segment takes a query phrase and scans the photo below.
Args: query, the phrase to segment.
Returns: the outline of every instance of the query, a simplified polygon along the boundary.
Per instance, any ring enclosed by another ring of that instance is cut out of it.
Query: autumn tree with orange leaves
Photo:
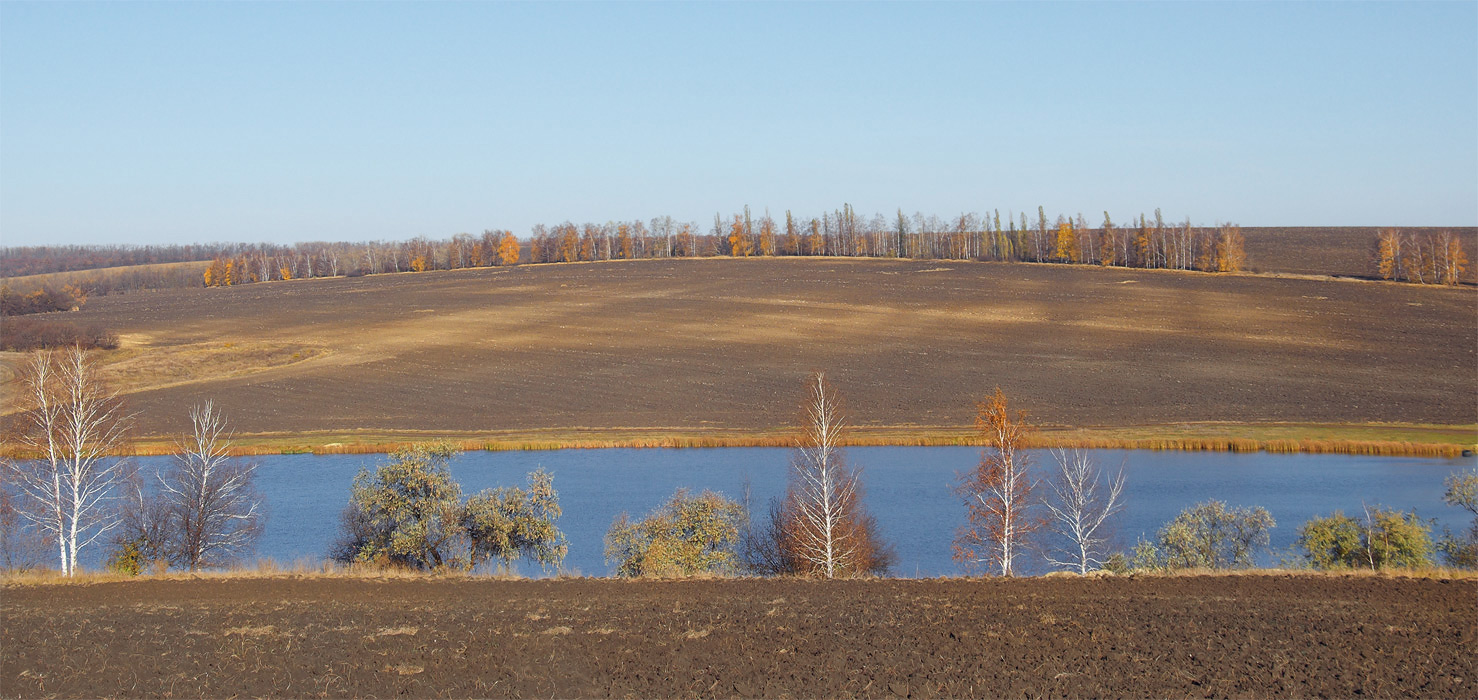
[[[1468,259],[1459,237],[1449,231],[1422,234],[1417,232],[1405,233],[1393,227],[1378,231],[1374,258],[1375,274],[1382,279],[1427,284],[1458,285],[1467,268]]]
[[[1232,224],[1225,224],[1219,228],[1215,246],[1215,253],[1216,257],[1215,272],[1233,272],[1240,271],[1245,264],[1246,256],[1244,249],[1244,239],[1239,226]]]
[[[497,261],[499,265],[513,265],[519,263],[520,253],[519,244],[517,238],[510,232],[505,232],[499,244],[497,251]]]
[[[1059,217],[1054,245],[1053,257],[1060,262],[1074,263],[1078,262],[1078,243],[1076,233],[1070,220]]]
[[[1027,424],[1025,411],[1010,412],[1005,394],[998,387],[992,396],[977,404],[976,426],[986,442],[980,462],[974,470],[962,476],[956,488],[967,509],[967,524],[960,529],[954,542],[954,557],[967,571],[998,570],[1001,576],[1013,576],[1029,537],[1043,526],[1044,520],[1036,515],[1035,491],[1037,484],[1028,472],[1029,458],[1021,451],[1033,429]]]
[[[748,257],[752,252],[752,246],[750,238],[746,232],[745,220],[739,215],[735,215],[728,238],[731,255],[735,257]]]
[[[1377,237],[1377,244],[1376,261],[1377,275],[1383,280],[1392,280],[1400,277],[1400,271],[1402,236],[1398,230],[1391,228],[1379,230]]]

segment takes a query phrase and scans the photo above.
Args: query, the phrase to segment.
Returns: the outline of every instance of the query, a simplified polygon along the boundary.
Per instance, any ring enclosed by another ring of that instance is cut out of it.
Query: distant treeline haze
[[[1208,228],[1166,221],[1158,210],[1119,225],[1106,211],[1101,222],[1091,224],[1083,215],[1050,217],[1040,206],[1035,217],[994,212],[945,218],[915,214],[860,216],[847,204],[841,209],[813,217],[754,215],[749,208],[727,217],[716,214],[709,228],[663,216],[649,220],[534,226],[524,244],[508,230],[486,230],[479,236],[463,233],[441,241],[422,237],[396,242],[265,244],[218,244],[183,246],[33,247],[0,249],[0,270],[7,274],[37,274],[102,266],[193,260],[203,266],[187,270],[167,265],[106,270],[88,278],[74,279],[65,291],[35,283],[21,289],[0,288],[0,310],[7,315],[72,308],[88,295],[147,288],[187,286],[228,286],[265,281],[539,263],[706,256],[834,256],[1034,262],[1229,272],[1243,270],[1247,260],[1241,228],[1230,223]],[[1423,283],[1457,284],[1467,262],[1457,235],[1401,233],[1393,229],[1380,232],[1372,258],[1373,276]]]

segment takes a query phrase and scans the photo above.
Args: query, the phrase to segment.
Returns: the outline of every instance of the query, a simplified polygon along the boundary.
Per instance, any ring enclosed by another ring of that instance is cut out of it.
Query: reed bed
[[[264,440],[232,446],[233,457],[291,454],[340,455],[388,453],[427,440],[447,441],[465,451],[533,451],[570,449],[651,448],[795,447],[796,436],[784,433],[699,435],[670,434],[614,437],[537,438],[517,436],[495,439],[449,439],[432,434],[414,439],[316,443]],[[1032,435],[1025,446],[1033,448],[1095,449],[1294,454],[1338,454],[1368,456],[1454,458],[1473,454],[1474,445],[1432,442],[1324,439],[1259,439],[1243,437],[1110,437],[1046,431]],[[858,430],[842,442],[847,446],[984,446],[984,439],[972,432],[911,432],[892,430]],[[173,443],[152,441],[133,444],[122,456],[167,456],[177,452]],[[0,457],[23,459],[39,457],[9,444],[0,448]]]

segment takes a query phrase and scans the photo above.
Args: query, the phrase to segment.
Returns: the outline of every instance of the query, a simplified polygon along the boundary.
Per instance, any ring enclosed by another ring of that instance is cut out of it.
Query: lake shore
[[[1277,423],[1182,423],[1170,425],[1077,428],[1045,427],[1032,436],[1030,447],[1338,454],[1439,457],[1457,457],[1478,448],[1478,425]],[[743,430],[672,428],[552,428],[548,429],[470,432],[419,430],[308,431],[293,433],[237,433],[233,451],[240,455],[307,454],[384,454],[416,442],[445,441],[470,451],[630,448],[782,447],[794,446],[794,429]],[[849,428],[845,443],[849,446],[967,446],[984,444],[978,432],[968,426],[860,426]],[[141,456],[169,454],[175,449],[173,437],[151,436],[133,441],[129,453]]]

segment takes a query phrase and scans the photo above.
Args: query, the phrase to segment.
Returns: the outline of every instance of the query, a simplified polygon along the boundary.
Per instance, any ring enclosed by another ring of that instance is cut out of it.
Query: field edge
[[[1176,424],[1115,427],[1044,427],[1031,436],[1028,446],[1038,448],[1128,449],[1166,451],[1203,451],[1402,456],[1452,458],[1471,455],[1478,450],[1478,425],[1266,423],[1180,423]],[[232,450],[238,456],[293,454],[379,454],[420,442],[448,442],[466,451],[528,451],[569,449],[648,448],[794,447],[797,441],[792,427],[763,430],[700,429],[675,427],[620,427],[464,432],[420,430],[366,430],[236,434]],[[973,428],[965,426],[855,426],[842,441],[847,446],[983,446],[984,440]],[[155,456],[174,453],[176,439],[164,436],[145,436],[131,442],[122,456]],[[0,456],[24,456],[14,445],[0,448]]]

